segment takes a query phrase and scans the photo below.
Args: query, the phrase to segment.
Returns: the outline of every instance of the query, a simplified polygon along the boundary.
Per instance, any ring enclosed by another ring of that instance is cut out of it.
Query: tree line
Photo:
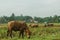
[[[22,14],[19,16],[15,16],[15,14],[13,12],[12,15],[10,17],[6,16],[0,17],[0,23],[6,23],[10,21],[16,20],[17,21],[25,21],[29,23],[32,21],[30,20],[38,21],[40,23],[48,22],[51,23],[59,23],[60,21],[60,16],[54,15],[52,18],[52,16],[41,18],[43,17],[38,17],[34,16],[36,17],[27,16],[23,16]]]

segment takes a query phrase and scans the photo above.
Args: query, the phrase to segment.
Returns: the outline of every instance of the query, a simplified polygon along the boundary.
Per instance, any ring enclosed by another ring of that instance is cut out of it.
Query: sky
[[[60,15],[60,0],[0,0],[0,16],[10,16],[13,12],[16,16],[20,16],[21,14],[30,16],[35,17],[33,16],[41,17],[45,17],[49,16]]]

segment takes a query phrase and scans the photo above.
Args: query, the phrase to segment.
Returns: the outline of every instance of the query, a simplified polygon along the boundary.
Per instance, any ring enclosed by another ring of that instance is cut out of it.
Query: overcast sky
[[[0,16],[5,16],[3,15],[8,16],[9,16],[13,13],[17,16],[22,15],[20,14],[32,16],[35,17],[33,16],[42,17],[51,16],[56,15],[60,15],[60,0],[0,0]]]

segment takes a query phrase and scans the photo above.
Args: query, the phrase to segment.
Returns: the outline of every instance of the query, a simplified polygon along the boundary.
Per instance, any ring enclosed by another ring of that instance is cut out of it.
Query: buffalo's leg
[[[23,39],[24,37],[24,31],[22,30],[21,32],[20,30],[19,37],[22,36]]]
[[[7,36],[9,36],[9,31],[7,31]]]
[[[12,39],[12,31],[10,31],[10,36]]]
[[[19,32],[19,39],[21,35],[21,32]]]
[[[24,38],[24,30],[22,33],[22,38]]]
[[[10,36],[12,39],[12,31],[7,30],[9,31],[7,31],[7,36]]]

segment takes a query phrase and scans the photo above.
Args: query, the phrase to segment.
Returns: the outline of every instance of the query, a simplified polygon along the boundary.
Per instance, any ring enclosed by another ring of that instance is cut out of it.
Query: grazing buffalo
[[[49,24],[45,24],[45,28],[47,26],[53,26],[53,24],[47,23]]]
[[[38,24],[30,24],[29,26],[33,27],[31,28],[38,27]]]
[[[9,21],[11,22],[8,22],[8,26],[7,37],[9,35],[12,39],[12,31],[19,31],[19,38],[21,35],[23,39],[24,37],[24,31],[26,33],[28,38],[30,38],[31,33],[28,27],[27,28],[27,24],[24,22],[13,21]]]

